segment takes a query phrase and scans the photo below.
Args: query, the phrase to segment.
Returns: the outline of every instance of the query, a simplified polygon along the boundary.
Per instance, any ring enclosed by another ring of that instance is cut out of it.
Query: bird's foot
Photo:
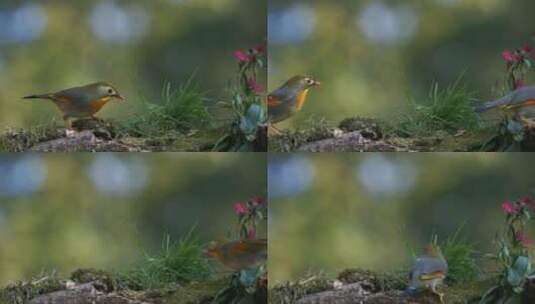
[[[269,130],[270,130],[272,134],[279,135],[280,135],[284,132],[282,131],[274,126],[275,125],[270,124],[269,126]]]
[[[106,122],[102,119],[95,116],[91,116],[92,119],[99,123],[103,123]]]
[[[76,131],[72,129],[66,129],[65,133],[66,135],[66,137],[73,137],[76,133]]]
[[[439,297],[440,303],[444,303],[442,304],[446,303],[444,301],[444,293],[436,293]]]

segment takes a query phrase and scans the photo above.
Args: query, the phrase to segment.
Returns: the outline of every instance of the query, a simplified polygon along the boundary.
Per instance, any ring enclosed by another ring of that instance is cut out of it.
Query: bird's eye
[[[315,81],[309,78],[306,79],[307,84],[311,85],[311,84],[315,83],[313,82]]]
[[[111,89],[108,89],[108,93],[111,94],[113,94],[113,89],[109,88]]]

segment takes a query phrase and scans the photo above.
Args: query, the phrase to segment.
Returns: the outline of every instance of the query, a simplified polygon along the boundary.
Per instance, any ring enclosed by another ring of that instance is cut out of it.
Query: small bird
[[[535,86],[528,86],[519,88],[511,92],[505,96],[496,100],[490,101],[483,104],[475,107],[473,111],[480,113],[498,107],[512,108],[512,109],[531,106],[535,106]]]
[[[211,244],[205,251],[205,255],[218,260],[222,264],[231,269],[238,271],[257,267],[265,263],[267,256],[267,239],[257,239],[253,240],[243,240],[233,241],[219,245],[217,244]]]
[[[287,119],[301,110],[305,103],[310,88],[321,85],[321,83],[310,77],[302,76],[298,75],[293,77],[278,89],[269,94],[267,98],[268,108],[268,119],[271,124],[277,123]]]
[[[409,285],[406,291],[409,295],[413,295],[417,292],[424,288],[432,289],[430,290],[439,296],[441,303],[443,303],[444,294],[437,291],[437,287],[443,284],[447,274],[448,268],[447,263],[440,249],[437,245],[430,244],[425,248],[424,255],[417,258],[413,266],[409,276]]]
[[[113,99],[124,100],[124,97],[111,85],[105,82],[97,82],[85,86],[75,87],[53,93],[25,96],[24,99],[44,99],[53,101],[63,114],[63,118],[66,124],[67,129],[66,132],[68,136],[73,134],[72,123],[72,118],[92,118],[98,120],[94,115],[107,103]]]

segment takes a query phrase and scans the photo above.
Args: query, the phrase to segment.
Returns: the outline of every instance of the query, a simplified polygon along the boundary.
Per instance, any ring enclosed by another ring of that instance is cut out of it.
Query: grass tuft
[[[448,264],[448,273],[447,278],[449,282],[457,284],[460,283],[467,283],[475,281],[481,272],[480,268],[477,263],[475,245],[460,237],[460,234],[464,226],[460,226],[454,234],[446,239],[444,242],[439,245]],[[436,234],[433,238],[433,243],[438,244],[437,237]]]
[[[203,255],[203,247],[199,240],[194,234],[193,230],[177,242],[173,242],[168,234],[163,240],[161,251],[153,255],[145,254],[144,258],[135,264],[130,269],[118,274],[121,281],[129,288],[135,290],[144,290],[164,287],[169,284],[186,283],[196,280],[200,280],[208,278],[211,273],[211,270],[208,262]]]
[[[473,110],[473,100],[474,94],[468,90],[466,86],[462,83],[462,77],[459,77],[456,81],[445,89],[441,89],[437,83],[433,84],[429,93],[427,101],[423,103],[419,103],[412,97],[408,97],[408,108],[394,123],[393,127],[396,133],[405,136],[427,136],[439,131],[455,132],[459,130],[474,130],[478,128],[480,124],[477,114]]]
[[[126,135],[142,137],[161,136],[172,134],[182,134],[192,129],[204,126],[210,121],[210,115],[206,107],[204,93],[201,92],[197,83],[195,83],[193,77],[175,89],[170,83],[166,83],[162,90],[160,103],[155,103],[143,100],[140,114],[132,116],[121,123],[120,130]]]

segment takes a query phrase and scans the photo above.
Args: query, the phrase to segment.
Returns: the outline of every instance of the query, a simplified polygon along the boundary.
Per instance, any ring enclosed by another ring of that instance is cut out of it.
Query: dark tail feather
[[[490,106],[486,104],[482,104],[484,105],[475,106],[473,110],[475,111],[473,112],[479,113],[484,112],[492,108],[494,106]]]
[[[510,101],[511,100],[510,96],[505,96],[505,97],[492,101],[490,101],[474,107],[474,112],[479,113],[484,112],[493,108],[502,106],[507,105]]]
[[[45,94],[43,95],[31,95],[23,97],[23,99],[50,99],[50,95],[49,94]]]
[[[410,297],[414,296],[418,293],[418,289],[413,287],[409,287],[405,289],[403,293],[404,296]]]

